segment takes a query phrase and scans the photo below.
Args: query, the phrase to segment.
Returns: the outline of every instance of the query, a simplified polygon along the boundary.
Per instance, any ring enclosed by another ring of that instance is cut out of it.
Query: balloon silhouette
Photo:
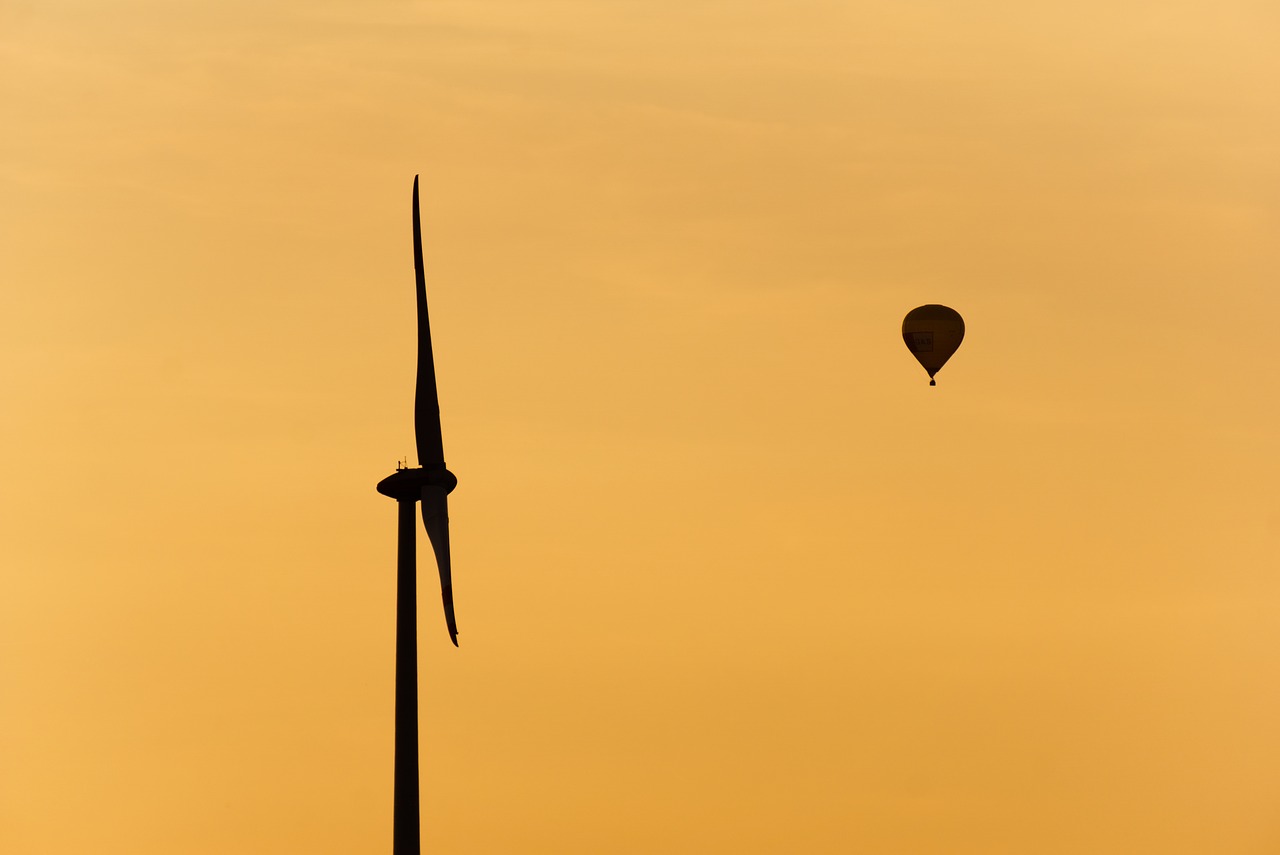
[[[939,371],[961,344],[965,331],[964,321],[957,311],[945,306],[930,303],[911,310],[904,319],[902,327],[903,338],[908,348],[929,374],[931,386],[937,386],[933,376]]]

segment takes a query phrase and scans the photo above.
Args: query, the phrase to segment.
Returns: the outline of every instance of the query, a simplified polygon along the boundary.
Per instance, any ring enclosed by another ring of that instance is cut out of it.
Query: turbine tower
[[[393,855],[420,855],[418,742],[416,596],[416,532],[415,505],[420,501],[423,522],[437,560],[446,622],[452,643],[457,647],[457,631],[452,594],[447,507],[447,496],[456,486],[457,478],[445,467],[439,408],[427,306],[419,208],[418,179],[415,175],[412,199],[412,217],[418,330],[417,382],[415,400],[415,432],[420,468],[400,468],[377,484],[377,491],[398,501],[398,518],[395,703],[395,741],[393,819]]]

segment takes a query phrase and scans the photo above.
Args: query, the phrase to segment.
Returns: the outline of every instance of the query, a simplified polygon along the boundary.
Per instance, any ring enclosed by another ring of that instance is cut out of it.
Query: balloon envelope
[[[964,321],[958,312],[948,307],[935,304],[928,304],[914,309],[907,314],[902,325],[903,338],[908,348],[928,373],[931,379],[930,385],[936,385],[933,377],[943,366],[960,345],[965,333]]]

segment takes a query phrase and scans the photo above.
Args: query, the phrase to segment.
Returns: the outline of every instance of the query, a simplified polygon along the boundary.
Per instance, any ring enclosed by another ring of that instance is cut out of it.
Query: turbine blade
[[[457,646],[457,628],[453,600],[448,527],[447,492],[444,487],[429,485],[423,487],[421,501],[424,525],[435,554],[440,578],[443,604],[447,627],[453,644]]]
[[[420,466],[429,469],[443,467],[444,461],[440,416],[426,293],[420,217],[418,178],[416,175],[413,186],[412,215],[418,334],[417,382],[415,397],[415,433]]]

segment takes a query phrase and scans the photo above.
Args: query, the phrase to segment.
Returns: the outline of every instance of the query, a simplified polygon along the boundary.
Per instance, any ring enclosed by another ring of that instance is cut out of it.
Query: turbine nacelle
[[[421,499],[423,487],[442,488],[445,495],[451,493],[457,486],[457,478],[443,466],[428,468],[424,467],[398,470],[378,483],[376,489],[381,494],[397,500],[415,502]]]

